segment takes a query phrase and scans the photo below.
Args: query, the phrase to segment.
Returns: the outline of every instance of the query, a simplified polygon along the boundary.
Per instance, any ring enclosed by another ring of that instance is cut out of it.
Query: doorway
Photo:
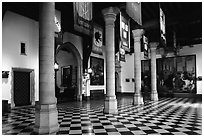
[[[62,70],[62,83],[63,87],[71,87],[72,85],[72,67],[70,64],[69,66],[63,67]]]
[[[15,106],[22,106],[31,105],[30,90],[30,72],[24,72],[18,71],[14,71],[14,102]]]

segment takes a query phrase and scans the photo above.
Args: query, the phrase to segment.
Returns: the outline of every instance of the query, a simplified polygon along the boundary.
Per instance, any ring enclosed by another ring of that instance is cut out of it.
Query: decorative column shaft
[[[118,113],[117,106],[117,102],[115,94],[115,31],[114,27],[115,27],[114,23],[116,19],[116,15],[119,13],[119,9],[114,7],[110,7],[103,10],[102,12],[104,16],[105,22],[105,37],[106,43],[105,41],[106,53],[106,96],[105,100],[104,113]]]
[[[77,88],[77,101],[82,101],[82,85],[81,87],[82,83],[82,68],[81,70],[82,66],[82,61],[77,62],[80,64],[77,69],[77,83],[80,83],[76,85],[78,85]]]
[[[118,74],[119,78],[118,76],[118,83],[119,81],[118,86],[119,84],[118,88],[118,92],[121,93],[122,86],[121,85],[121,65],[119,68]]]
[[[139,105],[144,104],[143,102],[143,98],[141,94],[141,45],[140,41],[143,34],[144,34],[144,30],[142,29],[137,29],[132,31],[134,40],[134,75],[135,83],[134,90],[135,90],[133,102],[134,105]]]
[[[38,133],[39,134],[55,134],[58,130],[59,129],[58,122],[58,114],[56,106],[57,100],[55,96],[55,90],[54,69],[54,28],[55,4],[50,2],[45,2],[41,3],[40,2],[39,29],[39,39],[40,43],[39,50],[39,75],[40,73],[39,80],[39,102],[36,103],[35,119],[35,123],[34,132]]]
[[[158,100],[157,85],[157,81],[156,66],[156,49],[159,43],[155,42],[151,42],[150,44],[151,60],[151,100],[156,101]]]

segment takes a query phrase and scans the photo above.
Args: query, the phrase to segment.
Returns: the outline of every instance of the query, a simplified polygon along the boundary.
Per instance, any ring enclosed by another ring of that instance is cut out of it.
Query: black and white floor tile
[[[184,98],[161,98],[156,102],[146,101],[144,105],[138,106],[132,105],[132,97],[118,97],[118,114],[103,114],[104,100],[97,100],[78,102],[70,102],[58,104],[58,114],[59,130],[56,135],[66,134],[73,135],[202,135],[202,102],[198,102],[194,99]],[[2,135],[25,135],[34,134],[33,130],[35,122],[35,107],[30,107],[28,108],[22,108],[14,109],[9,113],[3,114],[2,119]]]

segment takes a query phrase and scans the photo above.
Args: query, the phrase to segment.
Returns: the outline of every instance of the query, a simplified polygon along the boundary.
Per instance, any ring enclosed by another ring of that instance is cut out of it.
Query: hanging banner
[[[55,24],[54,28],[55,34],[55,38],[54,36],[55,40],[55,51],[56,53],[56,49],[60,46],[59,45],[63,44],[63,36],[61,28],[61,12],[57,10],[55,10],[55,19],[54,17]]]
[[[120,33],[121,45],[124,50],[130,52],[130,22],[127,16],[121,12],[120,13]]]
[[[99,25],[94,25],[93,28],[93,43],[92,41],[93,45],[92,48],[92,52],[100,55],[103,55],[103,49],[102,51],[103,41],[103,31],[102,27],[98,26]]]
[[[148,52],[148,48],[149,50],[148,45],[148,41],[147,37],[143,35],[143,47],[144,57],[147,59],[149,59]]]
[[[119,61],[121,61],[125,62],[125,50],[122,48],[121,43],[120,41],[119,55]]]
[[[162,9],[160,7],[160,28],[161,38],[161,42],[163,46],[166,46],[166,36],[165,23],[165,15]]]
[[[140,25],[142,25],[141,10],[141,3],[139,2],[126,2],[126,11],[129,16],[136,22]]]
[[[57,32],[61,32],[61,12],[57,10],[55,10],[55,19],[54,17],[55,24],[54,31]]]
[[[74,18],[74,28],[75,30],[85,34],[90,35],[91,33],[91,29],[92,13],[92,2],[73,2]]]

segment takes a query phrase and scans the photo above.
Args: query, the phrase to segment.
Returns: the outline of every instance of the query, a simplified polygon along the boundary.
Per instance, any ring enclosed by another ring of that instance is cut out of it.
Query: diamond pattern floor
[[[198,102],[194,99],[184,98],[161,98],[156,102],[146,101],[144,105],[140,106],[136,106],[132,105],[132,97],[128,96],[122,96],[117,98],[118,102],[118,114],[103,114],[103,100],[97,100],[78,102],[70,102],[58,104],[58,120],[60,127],[57,135],[65,134],[74,135],[141,135],[145,135],[149,134],[154,135],[202,135],[202,102]],[[2,134],[7,135],[25,135],[34,134],[33,129],[35,121],[35,107],[30,107],[28,108],[20,108],[11,110],[11,113],[3,114],[2,119]]]

